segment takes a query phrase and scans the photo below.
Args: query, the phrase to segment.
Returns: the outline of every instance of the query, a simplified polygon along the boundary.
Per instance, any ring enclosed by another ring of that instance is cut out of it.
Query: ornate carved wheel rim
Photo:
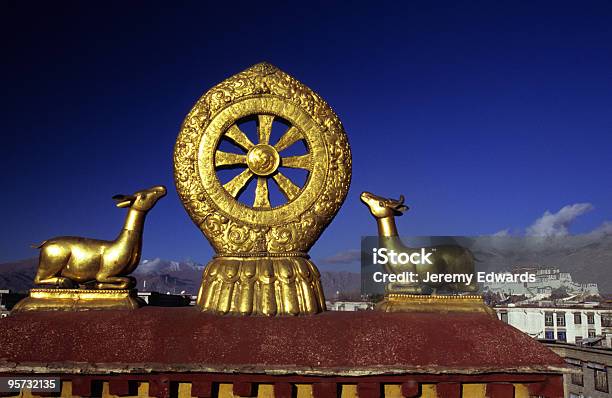
[[[351,154],[346,135],[338,117],[322,98],[299,81],[270,64],[260,63],[223,81],[206,92],[196,103],[183,122],[175,148],[174,159],[177,191],[190,217],[205,235],[217,253],[280,253],[307,252],[338,211],[348,192],[351,176]],[[259,129],[247,128],[244,121],[258,125]],[[278,121],[286,126],[282,133],[277,128]],[[301,145],[293,146],[297,142],[304,143],[305,153]]]
[[[266,96],[257,98],[248,98],[230,105],[217,114],[205,130],[199,149],[199,170],[203,184],[212,200],[222,212],[230,218],[237,218],[250,224],[263,225],[272,225],[290,221],[301,214],[316,201],[323,191],[329,167],[328,150],[319,126],[301,109],[275,96]],[[301,187],[282,171],[281,167],[300,169],[309,172],[306,181]],[[257,139],[254,143],[239,126],[244,120],[254,118],[257,123]],[[289,126],[276,143],[270,142],[272,125],[275,120],[282,120]],[[255,197],[252,203],[244,204],[238,198],[248,184],[256,178]],[[275,182],[285,200],[280,206],[273,206],[270,201],[270,179]],[[219,169],[240,167],[245,169],[224,184],[218,176]],[[300,140],[304,141],[308,153],[296,156],[286,156],[282,153]],[[223,139],[229,140],[245,152],[238,153],[221,150],[220,145]]]

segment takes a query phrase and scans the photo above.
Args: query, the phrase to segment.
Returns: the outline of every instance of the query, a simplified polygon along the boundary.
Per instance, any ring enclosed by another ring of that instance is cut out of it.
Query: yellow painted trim
[[[420,396],[422,398],[438,398],[437,394],[436,385],[434,384],[421,384],[421,390],[422,392]]]
[[[403,396],[401,390],[401,384],[385,384],[383,388],[384,388],[384,398],[403,398]]]
[[[18,396],[18,397],[23,398],[32,398],[34,397],[31,392],[30,390],[26,389],[21,391],[20,392]]]
[[[63,381],[62,384],[61,393],[61,397],[64,398],[72,398],[72,385],[71,381]]]
[[[357,385],[355,384],[343,384],[338,386],[341,388],[341,398],[358,398],[357,389]]]
[[[102,398],[113,398],[116,396],[109,393],[109,383],[107,382],[103,382],[102,387],[102,392],[101,394]]]
[[[138,388],[137,393],[138,393],[137,397],[140,398],[149,398],[149,383],[147,382],[139,382],[138,384]]]
[[[234,398],[233,391],[233,384],[225,383],[221,383],[223,384],[219,384],[218,394],[218,398]]]
[[[530,397],[529,393],[528,388],[526,385],[522,384],[514,384],[514,389],[515,389],[514,393],[514,397],[517,398],[528,398]]]
[[[485,398],[486,394],[486,384],[462,384],[462,396],[468,398]]]
[[[312,384],[295,384],[295,386],[297,390],[296,398],[313,398],[313,393]]]
[[[467,398],[485,398],[487,384],[466,383],[462,385],[462,397]],[[384,398],[403,398],[401,390],[401,384],[383,384]],[[274,398],[274,384],[258,384],[256,398]],[[295,398],[313,398],[312,384],[294,384],[297,393]],[[341,389],[341,398],[358,398],[357,388],[357,384],[343,384],[338,387]],[[420,398],[444,398],[437,396],[436,384],[421,384],[421,393]],[[219,386],[217,398],[237,398],[233,393],[233,384],[227,383],[218,384]],[[514,398],[530,398],[528,387],[523,384],[514,384]],[[138,395],[124,398],[149,398],[149,382],[139,382],[138,389]],[[178,398],[191,398],[191,383],[179,383],[178,388]],[[62,381],[62,387],[61,398],[74,398],[72,391],[72,383],[69,381]],[[102,398],[114,398],[118,396],[109,394],[109,382],[103,382],[102,389]],[[37,398],[28,390],[24,390],[17,395],[10,396],[16,398]]]
[[[178,386],[178,398],[191,398],[191,388],[192,384],[190,383],[179,383]]]
[[[257,394],[257,398],[274,398],[274,385],[272,384],[259,384]]]

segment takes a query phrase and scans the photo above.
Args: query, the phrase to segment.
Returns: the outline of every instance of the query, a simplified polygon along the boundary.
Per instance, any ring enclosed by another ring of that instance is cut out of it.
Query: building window
[[[553,326],[553,313],[548,312],[546,313],[545,314],[545,326]]]
[[[508,323],[508,313],[506,312],[500,312],[500,318],[502,322],[507,323]]]
[[[556,316],[557,326],[566,326],[565,319],[565,313],[557,313]]]
[[[583,386],[583,374],[582,367],[577,366],[573,366],[574,370],[578,371],[580,373],[572,373],[571,376],[571,383],[575,385],[582,386]]]
[[[594,373],[595,389],[598,391],[604,392],[608,392],[608,385],[607,372],[605,368],[603,369],[594,369]]]
[[[589,331],[588,329],[588,338],[594,338],[596,335],[595,330],[590,329]]]
[[[574,324],[578,325],[581,324],[581,313],[574,313]]]
[[[566,358],[565,360],[572,368],[576,373],[571,373],[570,375],[571,383],[575,385],[583,386],[583,364],[581,360],[572,358]]]
[[[552,330],[546,330],[545,333],[545,339],[552,340],[554,340],[554,331]]]
[[[588,324],[595,324],[594,315],[594,313],[587,313],[587,320]]]
[[[580,344],[583,338],[582,336],[576,336],[575,338],[575,342],[576,344]]]
[[[568,341],[567,340],[566,336],[566,332],[565,330],[561,330],[557,332],[557,340],[564,342]]]
[[[602,314],[601,318],[602,326],[603,327],[612,327],[612,313],[604,313],[606,314]]]

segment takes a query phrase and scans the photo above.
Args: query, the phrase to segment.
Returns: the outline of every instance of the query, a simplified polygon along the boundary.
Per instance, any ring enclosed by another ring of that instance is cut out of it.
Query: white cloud
[[[590,235],[593,235],[597,237],[601,237],[609,235],[612,235],[612,222],[608,221],[606,221],[592,231],[591,230]]]
[[[492,236],[497,237],[505,237],[510,236],[510,229],[508,228],[501,230],[493,234]]]
[[[530,226],[526,230],[526,235],[531,236],[567,236],[569,232],[568,228],[577,217],[593,209],[593,206],[589,203],[579,203],[565,206],[556,213],[552,213],[547,211]]]

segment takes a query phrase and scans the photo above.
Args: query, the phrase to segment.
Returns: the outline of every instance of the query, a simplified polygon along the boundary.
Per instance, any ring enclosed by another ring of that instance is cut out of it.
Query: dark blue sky
[[[203,2],[156,6],[143,2],[98,3],[98,8],[84,3],[2,2],[0,13],[2,36],[2,75],[0,165],[2,172],[0,262],[38,255],[28,245],[61,234],[114,238],[126,211],[115,208],[110,196],[155,184],[167,184],[170,194],[150,213],[145,232],[144,256],[207,261],[213,251],[184,212],[173,186],[172,151],[180,123],[199,96],[217,82],[265,59],[307,84],[325,98],[343,120],[353,151],[353,182],[346,204],[312,251],[315,260],[358,247],[361,235],[375,234],[375,223],[357,197],[363,189],[392,197],[404,193],[411,210],[398,221],[402,234],[477,235],[503,230],[523,231],[547,210],[588,201],[595,209],[575,220],[571,232],[588,232],[612,217],[612,7],[609,2],[378,2],[361,6],[353,3],[257,3],[255,8],[233,2],[207,5]]]

